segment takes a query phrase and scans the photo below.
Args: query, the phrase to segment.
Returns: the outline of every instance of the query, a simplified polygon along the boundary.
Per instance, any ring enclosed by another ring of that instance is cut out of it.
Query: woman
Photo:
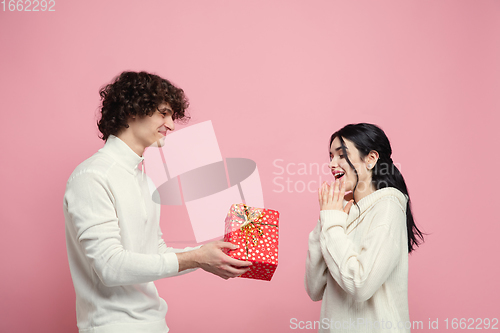
[[[391,160],[392,150],[388,139],[381,129],[371,124],[362,123],[348,125],[333,134],[330,140],[330,166],[334,179],[330,185],[323,183],[319,190],[320,218],[315,228],[309,235],[309,247],[306,265],[305,287],[312,301],[322,300],[320,327],[320,332],[374,332],[378,331],[409,332],[410,328],[407,293],[408,271],[408,254],[418,246],[423,237],[413,220],[407,188],[403,177]]]

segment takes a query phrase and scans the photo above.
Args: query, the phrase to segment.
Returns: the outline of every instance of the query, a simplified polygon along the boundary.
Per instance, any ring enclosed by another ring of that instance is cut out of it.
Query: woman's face
[[[357,179],[355,171],[350,167],[344,155],[339,138],[337,136],[332,142],[330,149],[330,168],[333,175],[337,180],[343,178],[346,182],[346,191],[352,191],[356,185]],[[347,154],[349,159],[356,169],[359,179],[356,191],[364,192],[366,189],[371,187],[371,172],[367,169],[367,164],[360,156],[359,152],[351,141],[344,139]]]

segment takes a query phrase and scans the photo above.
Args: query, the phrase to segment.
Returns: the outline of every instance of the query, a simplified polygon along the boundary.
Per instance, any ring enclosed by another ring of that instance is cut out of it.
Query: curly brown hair
[[[172,119],[177,120],[187,120],[190,118],[185,112],[189,105],[189,103],[182,89],[176,87],[171,82],[156,75],[145,72],[134,72],[126,71],[117,76],[112,83],[100,89],[99,93],[101,97],[101,118],[97,123],[99,131],[102,133],[101,139],[106,140],[111,135],[117,135],[119,132],[128,127],[128,119],[132,116],[152,116],[160,103],[168,103],[171,107],[173,111]]]

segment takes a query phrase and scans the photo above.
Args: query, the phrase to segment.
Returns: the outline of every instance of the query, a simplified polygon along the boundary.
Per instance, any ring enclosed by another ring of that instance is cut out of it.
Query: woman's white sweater
[[[320,218],[315,228],[309,235],[309,248],[306,264],[305,287],[312,301],[322,300],[320,327],[320,332],[409,332],[408,287],[408,246],[406,220],[406,211],[407,197],[396,188],[383,188],[367,196],[351,207],[349,214],[335,210],[324,210],[320,212]]]

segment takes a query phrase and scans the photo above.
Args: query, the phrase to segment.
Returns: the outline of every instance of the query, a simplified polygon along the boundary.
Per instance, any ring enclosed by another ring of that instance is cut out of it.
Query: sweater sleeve
[[[305,285],[306,290],[311,300],[316,301],[322,300],[327,281],[328,268],[323,258],[320,242],[321,224],[319,219],[313,231],[309,234],[308,251],[306,262]]]
[[[194,247],[188,247],[181,249],[174,248],[170,247],[168,247],[162,237],[162,233],[160,228],[158,228],[159,232],[159,239],[158,250],[160,254],[173,253],[177,253],[186,252],[194,250],[201,248],[202,245],[201,245]],[[191,269],[188,269],[178,273],[178,274],[175,275],[181,275],[195,271],[195,270],[199,268],[195,268]]]
[[[114,198],[107,184],[106,177],[96,172],[88,171],[75,176],[68,184],[65,195],[65,204],[75,230],[76,239],[80,245],[84,255],[93,269],[104,285],[109,286],[118,286],[150,282],[162,278],[177,275],[179,267],[177,257],[174,252],[169,252],[154,254],[147,254],[137,253],[125,250],[121,242],[120,228],[114,205]]]
[[[176,248],[168,247],[162,237],[160,236],[159,240],[158,249],[160,254],[171,253],[177,253],[186,252],[198,249],[203,245],[201,245],[194,247],[188,247],[181,249]]]
[[[349,294],[357,301],[365,301],[371,298],[387,279],[398,263],[401,254],[400,247],[401,242],[396,239],[402,234],[396,230],[402,227],[403,221],[406,221],[406,216],[397,204],[388,199],[378,203],[373,216],[374,222],[371,229],[364,237],[361,246],[356,247],[346,234],[346,228],[347,214],[342,211],[332,210],[325,210],[320,212],[320,218],[322,226],[320,237],[321,250],[329,272],[344,291]]]

